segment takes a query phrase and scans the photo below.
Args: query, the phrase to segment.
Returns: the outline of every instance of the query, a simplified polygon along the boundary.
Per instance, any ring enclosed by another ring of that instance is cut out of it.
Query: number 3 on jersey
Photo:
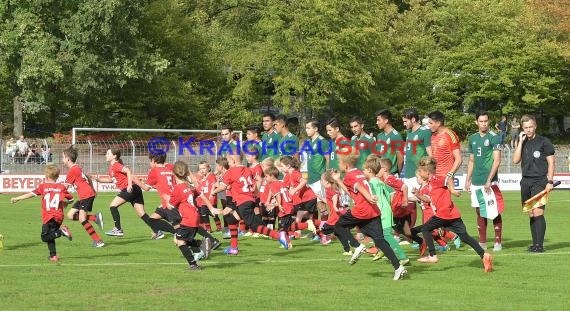
[[[46,193],[43,198],[45,202],[45,207],[47,211],[50,211],[52,209],[58,210],[60,202],[60,194],[58,193],[52,194],[54,193]]]
[[[239,181],[243,184],[242,188],[242,192],[245,193],[249,192],[252,190],[250,189],[253,184],[251,178],[251,176],[245,177],[241,176],[239,179]]]

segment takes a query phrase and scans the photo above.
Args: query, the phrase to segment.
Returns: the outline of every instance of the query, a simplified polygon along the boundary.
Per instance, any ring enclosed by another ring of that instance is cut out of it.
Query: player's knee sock
[[[501,244],[502,242],[502,219],[501,215],[498,215],[493,221],[494,228],[495,234],[495,243]]]
[[[110,210],[111,214],[114,221],[115,228],[119,230],[122,230],[121,225],[120,214],[118,210],[118,207],[112,206],[111,205]]]
[[[174,233],[175,231],[174,227],[168,222],[162,219],[153,219],[149,217],[150,220],[153,228],[160,230],[164,232]]]
[[[237,248],[238,246],[238,225],[236,224],[228,224],[228,226],[230,233],[230,246],[233,248]]]
[[[475,239],[470,236],[465,232],[464,233],[458,234],[458,235],[462,242],[466,243],[467,244],[473,248],[479,255],[482,259],[483,257],[485,252],[483,249]]]
[[[486,243],[487,239],[486,233],[487,229],[487,219],[480,216],[480,212],[479,208],[476,209],[477,213],[477,221],[479,236],[479,242],[482,243]]]
[[[214,217],[214,221],[216,226],[216,230],[221,230],[222,228],[220,219],[218,215],[215,215]]]
[[[89,221],[86,220],[81,223],[85,230],[90,236],[93,241],[97,241],[96,242],[101,240],[100,238],[93,227],[89,222]]]
[[[537,237],[536,244],[539,246],[543,246],[545,236],[546,228],[546,223],[545,218],[542,214],[541,216],[535,216],[536,230]]]
[[[442,230],[443,232],[442,237],[449,240],[453,240],[458,236],[450,231],[446,230]]]
[[[182,245],[178,246],[182,254],[188,262],[190,264],[195,264],[192,251],[188,245]]]
[[[434,230],[432,233],[432,236],[435,242],[439,243],[437,244],[443,247],[447,246],[447,244],[444,239],[440,237],[438,232],[436,231],[438,230]]]
[[[306,222],[298,223],[296,223],[296,222],[292,224],[290,228],[291,231],[294,231],[306,229],[308,228],[308,224]]]
[[[197,231],[197,233],[205,238],[210,238],[212,242],[216,240],[210,233],[203,228],[201,227],[199,227]]]
[[[50,257],[56,256],[56,249],[55,240],[51,240],[46,242],[47,244],[50,255]]]
[[[92,221],[96,221],[97,217],[97,216],[92,214],[88,214],[87,216],[87,220],[91,222]]]
[[[373,238],[376,247],[381,250],[384,254],[390,261],[395,269],[398,269],[400,265],[399,260],[390,246],[386,240],[381,236]]]
[[[529,222],[530,222],[530,226],[532,239],[532,245],[537,245],[537,232],[535,223],[535,217],[530,217]]]
[[[145,214],[140,217],[152,230],[155,233],[159,232],[157,231],[159,230],[155,228],[152,221],[151,220],[148,214],[145,213]]]
[[[261,225],[252,225],[251,228],[256,232],[263,235],[270,236],[271,238],[276,240],[279,239],[279,233],[276,231],[270,229],[265,226]]]

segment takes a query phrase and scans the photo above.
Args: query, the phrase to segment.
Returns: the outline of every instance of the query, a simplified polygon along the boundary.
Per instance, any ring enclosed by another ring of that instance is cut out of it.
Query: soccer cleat
[[[448,245],[442,246],[438,245],[434,248],[436,248],[436,251],[445,252],[450,250],[451,249]]]
[[[534,252],[534,251],[536,247],[535,245],[530,245],[527,249],[528,252]]]
[[[536,245],[531,252],[536,253],[544,253],[545,251],[543,247],[538,245]]]
[[[204,253],[201,249],[200,252],[194,252],[193,255],[194,261],[198,261],[204,258]]]
[[[410,246],[410,248],[415,249],[417,249],[415,250],[419,249],[420,245],[419,244],[414,242],[414,244],[413,242]]]
[[[63,235],[67,237],[69,241],[72,241],[72,235],[67,226],[63,225],[60,228],[60,230],[62,234]]]
[[[59,260],[58,256],[54,255],[55,256],[49,256],[48,259],[52,262],[58,262]]]
[[[282,245],[284,249],[288,250],[289,246],[289,244],[286,238],[286,232],[284,231],[280,231],[279,233],[279,237],[278,242]]]
[[[256,232],[252,234],[251,237],[254,238],[259,238],[260,236],[260,234]]]
[[[431,256],[427,255],[429,256],[422,257],[417,260],[418,262],[423,263],[432,263],[434,264],[438,262],[438,258],[437,255]]]
[[[393,280],[397,281],[398,280],[402,279],[407,273],[407,271],[403,265],[399,265],[401,266],[399,268],[395,270]]]
[[[229,228],[225,227],[226,228],[223,228],[222,238],[225,239],[230,239],[231,237]]]
[[[317,235],[316,235],[311,239],[314,241],[319,241],[322,239]]]
[[[493,249],[493,251],[501,251],[502,249],[502,245],[499,243],[495,243]]]
[[[239,253],[239,252],[238,248],[235,248],[229,247],[223,250],[224,255],[225,254],[230,255],[238,255]]]
[[[192,271],[200,271],[203,269],[195,262],[194,262],[189,265],[189,270]]]
[[[406,259],[402,259],[399,261],[401,266],[405,266],[406,265],[410,262],[409,258],[404,258]]]
[[[378,253],[380,251],[374,246],[372,247],[371,247],[367,249],[366,248],[366,253],[373,255]]]
[[[354,265],[362,255],[366,252],[366,248],[364,244],[360,244],[354,251],[353,256],[352,254],[350,261],[349,259],[349,264]]]
[[[102,240],[98,240],[100,241],[94,241],[93,243],[93,247],[96,248],[100,248],[106,245],[105,244]]]
[[[384,257],[384,253],[382,251],[378,251],[373,257],[372,260],[375,261],[379,260]]]
[[[317,233],[315,225],[312,219],[310,219],[306,221],[307,225],[308,225],[307,229],[315,234]]]
[[[151,239],[156,240],[161,239],[165,237],[165,234],[160,230],[156,231],[158,232],[152,234]]]
[[[420,256],[424,256],[426,252],[427,248],[427,244],[424,240],[420,247]]]
[[[459,236],[456,236],[453,240],[454,246],[455,244],[456,249],[459,249],[461,246],[461,238],[460,240]]]
[[[479,242],[479,246],[484,250],[488,249],[487,248],[487,243],[485,242]]]
[[[492,258],[491,254],[487,253],[485,253],[483,257],[484,271],[487,272],[491,272],[492,270]]]
[[[410,244],[407,240],[403,240],[399,242],[399,245],[410,245]]]
[[[322,245],[327,245],[331,243],[333,241],[327,238],[327,237],[323,235],[324,236],[320,238],[320,241]]]
[[[203,258],[201,259],[208,259],[212,248],[212,242],[210,238],[208,237],[207,237],[203,239],[201,245],[200,244],[200,249],[204,254]]]
[[[216,250],[221,246],[221,242],[219,240],[215,239],[214,240],[211,244],[211,250]]]
[[[121,229],[114,228],[110,231],[105,232],[106,235],[113,236],[121,237],[125,235]]]
[[[95,223],[99,226],[100,230],[103,230],[104,228],[103,218],[103,214],[100,212],[99,211],[96,215]]]
[[[352,250],[348,251],[346,251],[341,254],[344,256],[352,256],[353,254]]]

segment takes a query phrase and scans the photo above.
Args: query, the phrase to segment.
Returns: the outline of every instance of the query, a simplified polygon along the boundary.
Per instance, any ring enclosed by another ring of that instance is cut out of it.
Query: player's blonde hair
[[[350,168],[355,167],[358,162],[359,154],[358,156],[355,152],[351,152],[353,153],[339,155],[339,161],[343,163],[348,165]]]
[[[379,157],[375,155],[369,155],[366,160],[363,166],[364,169],[369,169],[374,175],[378,174],[382,166],[382,159]]]
[[[274,166],[269,166],[268,168],[264,170],[264,174],[267,176],[271,176],[275,178],[278,178],[280,173],[278,169]]]
[[[47,179],[54,180],[54,181],[58,179],[60,172],[59,167],[54,164],[48,164],[45,168],[45,175]]]
[[[273,158],[268,157],[261,161],[262,166],[263,165],[270,166],[275,166],[275,162]]]
[[[173,169],[173,173],[178,179],[182,180],[186,180],[189,175],[189,170],[188,166],[185,162],[181,161],[176,161],[174,164]]]
[[[436,169],[437,162],[436,161],[433,157],[429,156],[425,156],[420,159],[417,166],[418,170],[426,170],[428,173],[433,174],[435,173]]]

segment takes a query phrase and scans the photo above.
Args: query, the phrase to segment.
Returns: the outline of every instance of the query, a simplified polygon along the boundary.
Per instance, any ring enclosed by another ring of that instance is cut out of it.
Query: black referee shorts
[[[521,201],[524,202],[545,189],[548,182],[548,180],[546,176],[542,177],[523,177],[520,182],[521,192]],[[545,206],[542,206],[541,209],[545,209]]]

